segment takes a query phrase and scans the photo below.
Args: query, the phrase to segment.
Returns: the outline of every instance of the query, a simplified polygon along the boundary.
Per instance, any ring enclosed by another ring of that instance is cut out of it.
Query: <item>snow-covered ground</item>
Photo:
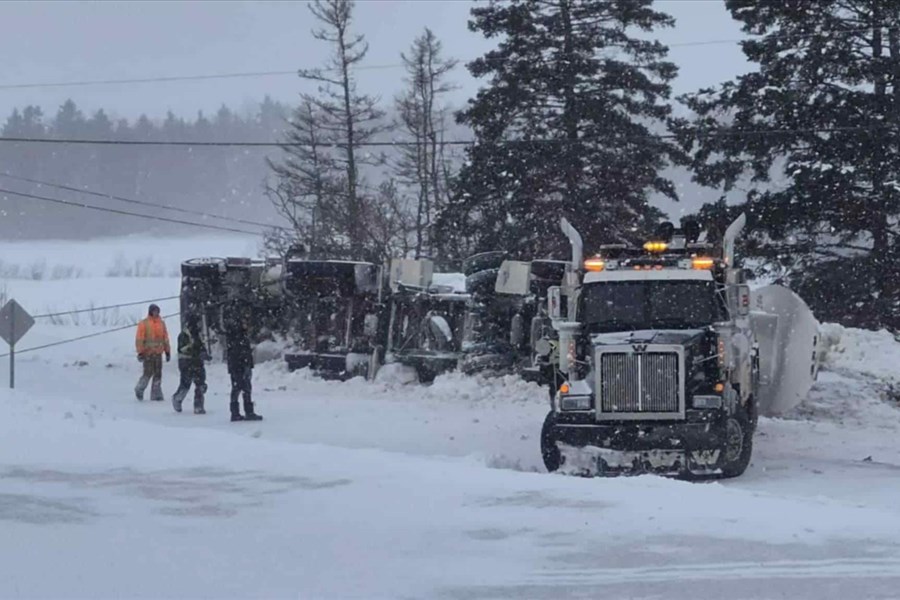
[[[7,359],[0,360],[0,597],[587,598],[897,598],[900,592],[900,415],[894,390],[900,369],[900,345],[889,335],[827,325],[827,362],[809,400],[789,416],[761,420],[752,465],[742,478],[725,482],[691,483],[648,476],[612,479],[585,479],[544,473],[537,435],[547,408],[547,391],[514,378],[482,379],[446,374],[427,387],[406,383],[402,373],[385,371],[379,381],[324,382],[304,372],[288,373],[278,361],[259,364],[254,374],[255,397],[264,422],[228,423],[226,372],[220,363],[209,367],[208,415],[175,414],[168,403],[136,402],[131,391],[139,372],[130,329],[18,356],[16,391],[6,390]],[[0,279],[0,287],[34,313],[176,295],[179,281],[170,276],[180,260],[168,244],[161,277],[106,277],[105,265],[132,243],[106,241],[90,249],[94,271],[78,279]],[[43,319],[18,345],[22,349],[109,329],[106,323],[52,324]],[[184,241],[182,257],[254,253],[242,246],[211,250],[201,241]],[[174,392],[177,372],[174,362],[165,366],[165,392]],[[51,258],[42,245],[35,244],[22,257]],[[78,267],[79,253],[62,249],[58,256]],[[0,245],[0,261],[23,262],[10,260],[7,245]],[[140,316],[146,308],[137,306],[128,318]]]

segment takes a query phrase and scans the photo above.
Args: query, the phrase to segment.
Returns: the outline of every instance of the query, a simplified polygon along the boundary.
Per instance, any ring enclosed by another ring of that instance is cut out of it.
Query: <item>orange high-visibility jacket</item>
[[[166,326],[161,317],[148,317],[138,324],[136,335],[136,349],[138,354],[151,355],[160,355],[164,353],[170,353],[169,339]]]

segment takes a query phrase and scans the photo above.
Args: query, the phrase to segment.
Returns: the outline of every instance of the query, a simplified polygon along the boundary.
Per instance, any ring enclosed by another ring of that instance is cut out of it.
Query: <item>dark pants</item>
[[[204,395],[207,389],[205,368],[203,362],[198,360],[183,359],[179,359],[178,363],[180,374],[180,383],[178,388],[174,395],[173,401],[180,407],[192,384],[194,385],[194,408],[202,408],[204,403]]]
[[[135,388],[136,395],[140,399],[142,399],[147,386],[152,380],[151,391],[151,400],[164,400],[161,386],[162,370],[162,355],[145,355],[143,362],[143,372]]]
[[[254,410],[251,396],[252,390],[252,367],[248,366],[232,366],[229,370],[232,386],[230,400],[231,400],[230,407],[232,414],[239,414],[239,408],[238,399],[241,394],[243,397],[243,403],[245,414],[253,414]]]
[[[232,386],[231,391],[231,403],[237,403],[240,393],[243,393],[243,398],[245,402],[251,401],[252,383],[252,368],[248,366],[244,367],[233,367],[230,371],[231,382]]]

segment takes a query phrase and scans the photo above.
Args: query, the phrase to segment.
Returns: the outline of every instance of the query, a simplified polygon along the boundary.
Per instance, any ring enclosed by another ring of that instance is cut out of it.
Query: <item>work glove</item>
[[[142,354],[138,354],[137,357],[138,362],[143,362],[144,360],[144,355]]]
[[[168,352],[165,353],[166,358],[166,362],[169,362],[171,358],[171,354]]]

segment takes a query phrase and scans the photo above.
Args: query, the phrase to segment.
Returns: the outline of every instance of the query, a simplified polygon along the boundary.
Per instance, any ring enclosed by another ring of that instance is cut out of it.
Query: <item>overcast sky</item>
[[[0,41],[0,85],[287,70],[320,65],[329,48],[309,35],[314,20],[303,2],[5,2],[0,3],[0,20],[4,25]],[[168,109],[184,116],[194,116],[199,108],[210,113],[224,102],[235,109],[247,109],[267,95],[292,103],[309,84],[292,75],[254,78],[31,89],[0,89],[0,117],[5,118],[13,108],[38,103],[50,115],[69,97],[87,112],[103,107],[115,116],[133,118],[144,112],[153,119],[163,117]],[[444,42],[446,55],[467,60],[492,47],[492,42],[468,31],[466,24],[471,1],[411,1],[363,0],[356,3],[355,30],[366,35],[371,47],[365,66],[397,65],[400,54],[426,25]],[[656,6],[677,18],[677,27],[659,33],[659,40],[672,45],[670,57],[681,69],[674,91],[681,93],[714,84],[748,69],[737,43],[683,46],[677,44],[738,39],[743,36],[720,0],[660,0]],[[402,71],[394,67],[360,71],[360,89],[390,99],[401,86]],[[458,106],[474,93],[479,84],[460,67],[453,78],[461,86],[452,99]]]

